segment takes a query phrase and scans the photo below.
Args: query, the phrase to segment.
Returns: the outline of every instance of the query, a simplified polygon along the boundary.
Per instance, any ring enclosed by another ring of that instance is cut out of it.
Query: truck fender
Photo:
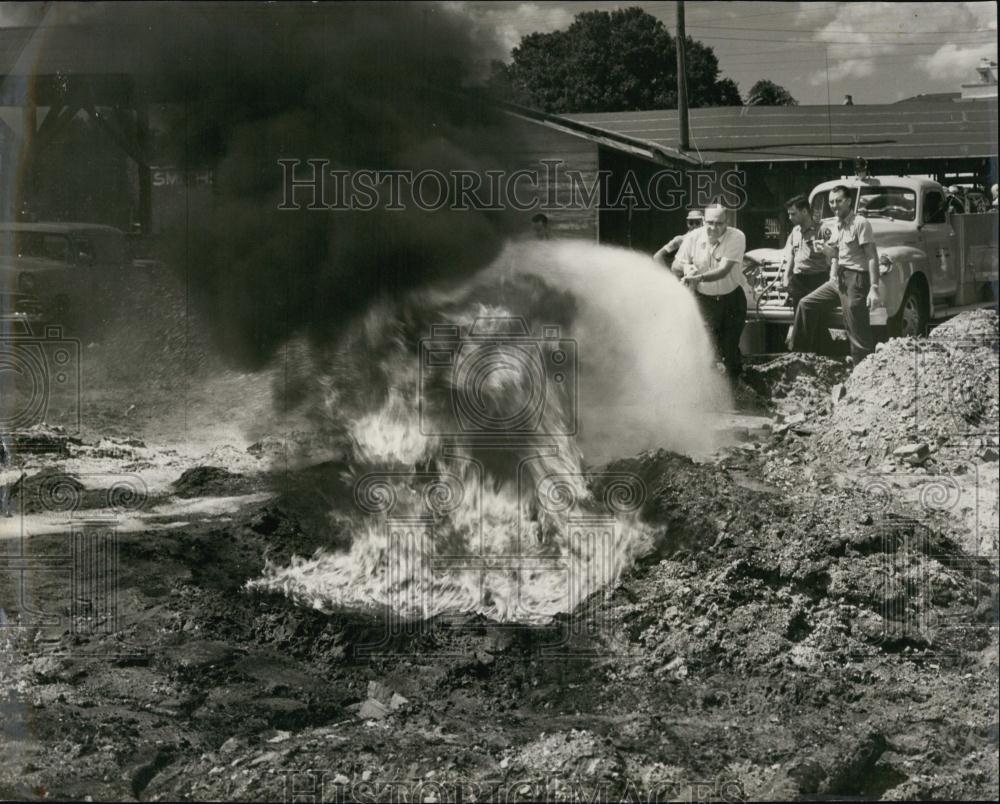
[[[896,315],[901,307],[905,291],[914,276],[918,274],[922,275],[920,281],[929,287],[927,278],[928,268],[928,260],[924,250],[908,246],[890,246],[878,249],[880,266],[880,295],[890,317]]]

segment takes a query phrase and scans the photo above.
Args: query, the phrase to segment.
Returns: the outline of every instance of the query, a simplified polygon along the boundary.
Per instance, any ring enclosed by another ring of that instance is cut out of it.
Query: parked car
[[[62,324],[70,329],[83,330],[87,324],[99,321],[125,271],[131,265],[124,233],[114,227],[79,223],[40,223],[12,222],[0,224],[0,305],[3,318],[21,320],[33,326],[45,323]]]
[[[927,179],[893,176],[862,180],[856,178],[827,181],[815,187],[809,196],[814,218],[829,228],[835,217],[828,203],[829,191],[842,184],[854,194],[854,210],[870,221],[880,258],[881,296],[888,314],[888,335],[923,335],[932,320],[942,319],[970,308],[996,306],[997,270],[996,213],[950,214],[946,208],[946,190],[942,185]],[[766,340],[769,345],[781,344],[795,313],[786,303],[787,295],[780,286],[783,252],[779,249],[758,249],[747,252],[743,268],[750,282],[748,319],[764,322],[768,330]],[[839,310],[831,326],[842,324]]]

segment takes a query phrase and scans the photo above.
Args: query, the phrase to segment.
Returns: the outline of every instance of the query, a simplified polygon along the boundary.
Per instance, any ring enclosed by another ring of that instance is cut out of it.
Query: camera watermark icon
[[[419,415],[421,432],[425,435],[444,436],[510,435],[563,436],[576,434],[578,425],[577,343],[562,336],[559,327],[543,326],[540,335],[532,335],[525,319],[518,317],[480,317],[465,331],[457,324],[433,325],[430,337],[420,340],[419,389]]]
[[[967,553],[932,527],[936,514],[947,512],[952,518],[960,507],[975,514],[975,543],[982,545],[978,512],[980,483],[962,484],[955,477],[946,475],[915,478],[910,474],[884,475],[869,482],[864,489],[872,501],[873,524],[877,530],[867,548],[880,558],[881,580],[880,605],[874,626],[867,628],[867,643],[885,647],[905,645],[918,646],[926,656],[960,655],[971,644],[986,637],[997,626],[998,564],[996,553],[984,554]]]
[[[40,423],[59,424],[69,431],[78,432],[80,428],[81,349],[79,340],[65,337],[60,326],[46,326],[38,336],[22,321],[2,321],[0,325],[0,400],[0,432],[8,433],[29,428]]]
[[[532,464],[549,456],[521,458],[516,495],[493,497],[483,466],[473,458],[456,459],[454,472],[423,472],[369,473],[355,483],[355,504],[379,529],[382,588],[379,596],[388,610],[383,634],[377,642],[358,647],[361,655],[393,654],[401,639],[435,630],[434,616],[452,611],[481,611],[498,628],[525,627],[547,632],[536,643],[542,654],[591,656],[628,651],[617,644],[611,588],[633,557],[642,527],[635,516],[647,497],[641,478],[623,473],[596,475],[553,473],[540,476]]]
[[[0,558],[0,579],[6,579],[8,591],[2,627],[51,630],[56,638],[65,632],[87,636],[112,636],[120,632],[119,588],[119,537],[117,529],[120,519],[144,508],[149,493],[143,480],[136,474],[52,474],[22,482],[17,499],[20,515],[20,534]],[[118,646],[113,653],[122,653]]]
[[[868,479],[863,487],[867,503],[863,511],[879,521],[889,516],[907,519],[914,518],[928,525],[943,514],[952,522],[963,522],[968,534],[965,538],[967,551],[974,554],[997,552],[998,544],[997,528],[991,524],[990,510],[994,502],[989,485],[982,476],[980,467],[974,462],[963,463],[949,462],[953,473],[920,475],[905,472],[895,473],[889,472]]]

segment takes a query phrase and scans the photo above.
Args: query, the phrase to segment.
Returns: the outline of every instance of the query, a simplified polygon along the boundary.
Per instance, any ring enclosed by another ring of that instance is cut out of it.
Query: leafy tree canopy
[[[659,20],[638,7],[610,11],[589,11],[578,14],[567,29],[550,33],[533,33],[525,36],[512,52],[512,64],[494,62],[491,86],[500,95],[514,102],[553,113],[576,113],[677,108],[676,40]],[[687,101],[691,107],[737,105],[742,103],[737,86],[731,79],[719,77],[718,61],[712,49],[686,36]]]
[[[795,106],[799,103],[785,88],[767,79],[761,79],[754,84],[749,91],[746,105],[778,106]]]

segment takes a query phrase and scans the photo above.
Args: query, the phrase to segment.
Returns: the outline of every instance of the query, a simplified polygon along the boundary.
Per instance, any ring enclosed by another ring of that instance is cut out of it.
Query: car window
[[[5,256],[47,260],[61,262],[72,262],[72,253],[70,239],[65,235],[35,232],[7,232],[0,237],[0,252]]]

